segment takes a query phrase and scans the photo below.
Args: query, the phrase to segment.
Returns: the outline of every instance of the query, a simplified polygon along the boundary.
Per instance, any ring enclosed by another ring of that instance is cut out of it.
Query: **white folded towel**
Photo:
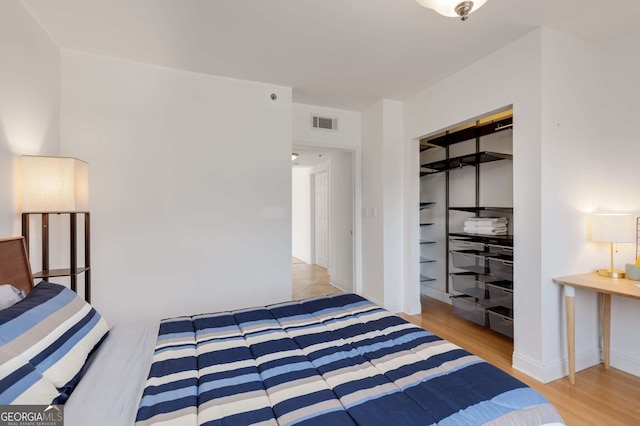
[[[508,222],[506,217],[495,218],[474,217],[466,219],[464,223],[464,227],[500,227],[507,226]]]
[[[469,217],[465,222],[471,225],[475,224],[477,226],[484,226],[484,224],[507,224],[509,220],[505,217]]]
[[[484,235],[507,235],[507,226],[493,227],[471,227],[464,227],[463,229],[465,233]]]

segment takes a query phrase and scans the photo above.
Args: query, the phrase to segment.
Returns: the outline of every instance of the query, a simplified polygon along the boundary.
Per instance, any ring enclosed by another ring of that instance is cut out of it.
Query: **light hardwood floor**
[[[606,370],[601,364],[576,373],[576,385],[571,385],[566,377],[547,384],[543,384],[511,368],[511,357],[513,350],[513,344],[511,340],[486,328],[481,327],[454,315],[450,305],[425,297],[422,301],[423,313],[413,316],[401,314],[403,318],[456,344],[484,359],[524,382],[544,395],[557,408],[568,426],[597,425],[640,425],[640,378],[628,374],[614,368]],[[300,263],[293,263],[293,299],[297,299],[340,292],[340,290],[328,284],[328,277],[324,268]]]
[[[292,260],[292,298],[294,300],[337,293],[341,293],[342,291],[329,284],[329,277],[326,269],[316,265],[310,265],[294,257]]]

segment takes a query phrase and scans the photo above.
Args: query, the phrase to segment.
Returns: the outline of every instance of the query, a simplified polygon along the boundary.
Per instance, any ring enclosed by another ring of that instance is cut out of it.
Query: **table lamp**
[[[591,240],[599,242],[606,242],[610,244],[610,268],[597,270],[598,275],[614,278],[625,278],[625,272],[614,269],[614,244],[619,243],[634,243],[634,219],[633,215],[629,214],[605,213],[607,214],[593,214],[592,219]]]
[[[56,213],[65,212],[79,212],[88,210],[88,163],[77,159],[65,157],[37,156],[22,156],[22,181],[23,187],[22,198],[23,212],[52,212]]]

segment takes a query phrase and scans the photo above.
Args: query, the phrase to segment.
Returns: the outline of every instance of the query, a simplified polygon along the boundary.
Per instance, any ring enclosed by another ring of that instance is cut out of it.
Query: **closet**
[[[453,304],[454,313],[486,327],[513,338],[513,264],[513,180],[512,151],[513,111],[508,109],[420,139],[420,249],[421,293]]]

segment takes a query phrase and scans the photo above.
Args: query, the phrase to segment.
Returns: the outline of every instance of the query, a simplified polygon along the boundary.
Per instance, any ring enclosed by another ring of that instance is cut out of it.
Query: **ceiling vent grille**
[[[327,117],[311,114],[311,128],[314,129],[326,130],[337,131],[338,129],[338,118]]]

